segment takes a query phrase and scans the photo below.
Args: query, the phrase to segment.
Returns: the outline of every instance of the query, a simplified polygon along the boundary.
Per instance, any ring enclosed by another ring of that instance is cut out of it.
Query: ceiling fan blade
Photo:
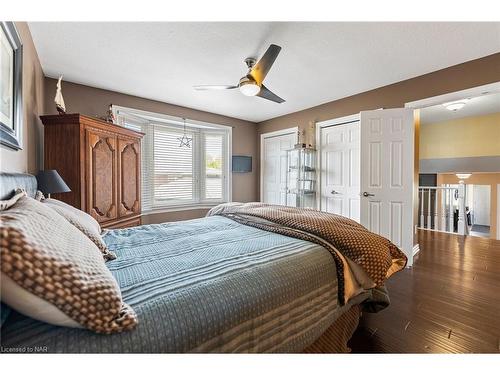
[[[286,101],[272,92],[266,87],[263,85],[262,84],[261,89],[257,95],[258,96],[269,100],[278,103],[282,103]]]
[[[230,85],[196,85],[192,87],[196,90],[222,90],[233,89],[238,88],[238,86]]]
[[[281,50],[281,47],[273,44],[271,44],[259,61],[254,65],[249,73],[256,82],[261,85],[264,79],[268,73]]]

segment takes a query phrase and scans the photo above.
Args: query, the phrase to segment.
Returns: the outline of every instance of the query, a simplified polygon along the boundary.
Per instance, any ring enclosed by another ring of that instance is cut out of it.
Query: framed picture
[[[5,22],[1,21],[0,26],[0,144],[16,150],[22,149],[22,128],[23,124],[22,101],[22,67],[23,61],[22,44],[18,33],[13,22]]]

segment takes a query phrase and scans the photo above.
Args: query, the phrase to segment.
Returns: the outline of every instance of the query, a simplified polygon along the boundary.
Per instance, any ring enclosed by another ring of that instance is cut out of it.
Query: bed
[[[338,299],[338,279],[332,254],[319,244],[263,230],[243,224],[229,218],[215,215],[209,217],[181,222],[147,225],[132,228],[108,230],[103,237],[109,249],[117,254],[117,259],[106,263],[121,288],[123,298],[136,312],[140,324],[132,331],[109,335],[97,334],[88,330],[54,326],[11,312],[1,329],[1,345],[4,351],[16,352],[28,348],[41,348],[43,352],[104,353],[273,352],[289,353],[306,352],[348,352],[347,342],[356,328],[362,308],[376,309],[388,305],[388,298],[384,287],[366,290],[361,288],[343,304]],[[33,196],[36,191],[36,180],[31,175],[15,175],[1,174],[0,179],[2,200],[15,188],[23,187]]]

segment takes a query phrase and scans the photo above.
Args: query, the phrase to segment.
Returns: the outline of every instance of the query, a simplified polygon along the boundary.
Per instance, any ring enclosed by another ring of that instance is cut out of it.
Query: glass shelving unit
[[[316,150],[312,148],[303,147],[299,145],[292,149],[287,151],[287,205],[303,208],[316,208]]]

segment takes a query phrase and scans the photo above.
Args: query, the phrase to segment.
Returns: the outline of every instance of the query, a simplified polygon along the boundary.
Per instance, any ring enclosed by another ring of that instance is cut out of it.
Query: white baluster
[[[427,220],[427,229],[431,229],[431,189],[427,189],[428,193],[428,203]]]
[[[434,215],[434,228],[432,229],[439,230],[438,225],[438,189],[435,189],[434,202],[435,206]]]
[[[449,218],[448,216],[449,226],[449,232],[452,233],[454,232],[454,215],[453,211],[454,205],[453,206],[454,193],[454,189],[448,189],[449,197],[449,207],[448,212]]]
[[[446,200],[447,190],[445,189],[441,189],[441,229],[442,231],[446,231]]]
[[[420,207],[421,205],[420,214],[420,228],[425,228],[424,219],[424,199],[423,190],[424,189],[420,188]]]
[[[462,235],[466,234],[465,227],[465,195],[465,186],[463,182],[459,185],[458,204],[459,209],[458,216],[458,233]]]

